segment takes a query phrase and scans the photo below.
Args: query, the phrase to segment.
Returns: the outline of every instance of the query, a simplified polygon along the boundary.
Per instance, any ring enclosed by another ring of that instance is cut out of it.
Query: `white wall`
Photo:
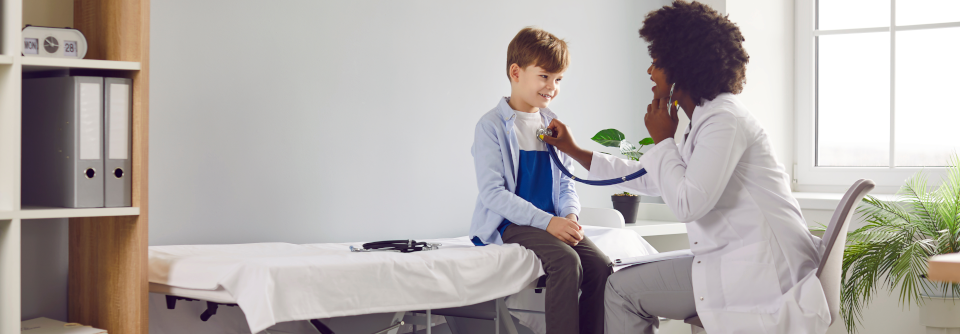
[[[779,162],[785,166],[791,175],[794,162],[794,105],[793,101],[794,91],[793,77],[794,73],[794,8],[792,0],[711,0],[715,3],[723,2],[730,19],[738,25],[746,40],[743,45],[751,58],[746,71],[747,82],[740,97],[747,107],[763,126],[770,138]]]
[[[645,70],[650,61],[638,31],[645,13],[664,4],[661,0],[592,2],[576,1],[406,1],[402,2],[368,1],[318,2],[312,1],[152,1],[151,30],[150,169],[150,241],[151,245],[282,241],[295,243],[458,236],[467,235],[477,193],[470,149],[476,121],[510,91],[505,72],[506,46],[522,27],[535,24],[569,41],[573,61],[552,108],[571,125],[582,146],[600,149],[588,139],[598,130],[615,126],[635,141],[647,136],[640,114],[652,98]],[[612,190],[578,186],[584,206],[609,207]]]

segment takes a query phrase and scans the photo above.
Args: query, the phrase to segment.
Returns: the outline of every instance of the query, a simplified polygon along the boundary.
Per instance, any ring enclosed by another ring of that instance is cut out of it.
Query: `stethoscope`
[[[618,178],[603,180],[586,180],[576,177],[565,168],[557,155],[556,150],[553,146],[543,141],[543,136],[553,136],[553,131],[548,128],[541,128],[536,131],[536,138],[545,144],[553,162],[562,173],[575,181],[590,185],[600,186],[613,185],[633,180],[638,178],[646,174],[646,170],[642,168],[638,171],[622,177]],[[674,92],[675,85],[674,83],[671,87],[668,99],[668,107],[674,103],[672,96]]]
[[[418,251],[439,249],[442,244],[436,243],[418,242],[414,240],[389,240],[385,241],[381,241],[364,243],[361,248],[357,248],[351,245],[349,248],[351,252],[363,252],[384,251],[388,251],[406,253]]]

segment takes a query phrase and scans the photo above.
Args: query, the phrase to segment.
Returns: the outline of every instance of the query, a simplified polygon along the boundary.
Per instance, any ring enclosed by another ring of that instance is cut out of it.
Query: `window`
[[[798,0],[796,43],[797,59],[797,164],[795,171],[798,187],[850,185],[857,178],[872,178],[881,186],[895,187],[925,166],[934,184],[943,174],[943,168],[960,148],[960,106],[949,98],[960,91],[960,0]]]

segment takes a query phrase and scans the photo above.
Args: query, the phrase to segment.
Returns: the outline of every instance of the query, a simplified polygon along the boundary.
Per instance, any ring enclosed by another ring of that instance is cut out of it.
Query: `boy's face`
[[[515,64],[511,66],[511,81],[513,85],[514,96],[514,99],[518,97],[531,107],[542,108],[546,108],[552,100],[556,98],[559,92],[559,88],[564,72],[554,73],[548,72],[536,65],[532,65],[522,68]]]

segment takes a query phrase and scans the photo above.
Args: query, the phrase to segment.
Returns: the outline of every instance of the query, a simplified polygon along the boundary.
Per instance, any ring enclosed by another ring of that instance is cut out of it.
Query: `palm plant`
[[[848,331],[855,334],[857,323],[862,322],[862,310],[872,299],[878,288],[884,287],[891,293],[899,286],[899,305],[920,305],[924,302],[923,291],[939,291],[946,295],[960,296],[960,284],[931,282],[926,279],[928,257],[935,255],[960,252],[960,159],[954,157],[948,170],[948,178],[935,190],[929,191],[926,177],[922,171],[907,180],[901,188],[896,201],[884,201],[868,195],[858,210],[865,225],[849,233],[842,264],[841,315]]]

